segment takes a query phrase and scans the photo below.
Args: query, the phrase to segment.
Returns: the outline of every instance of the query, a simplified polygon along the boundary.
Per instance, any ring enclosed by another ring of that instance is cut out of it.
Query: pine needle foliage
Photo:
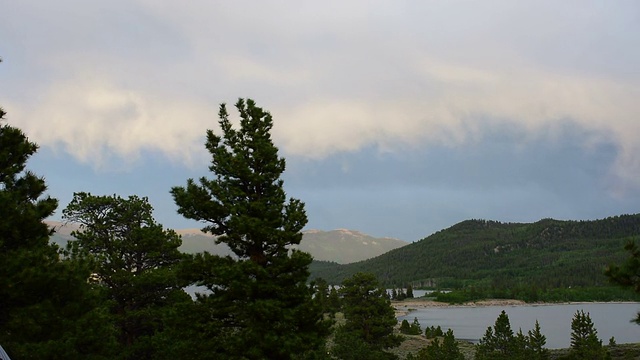
[[[209,313],[208,331],[214,335],[202,341],[216,342],[220,357],[255,359],[290,359],[315,350],[321,346],[328,328],[322,317],[322,309],[312,299],[312,290],[306,285],[309,275],[308,267],[312,260],[311,255],[291,248],[301,242],[301,231],[307,222],[303,201],[293,198],[287,199],[281,176],[285,169],[285,160],[279,156],[270,134],[273,124],[272,115],[256,105],[253,100],[239,99],[235,106],[239,114],[239,128],[235,127],[224,103],[220,106],[218,123],[222,134],[218,135],[212,130],[207,130],[205,146],[211,155],[211,178],[189,179],[185,187],[173,187],[171,192],[181,214],[187,218],[204,222],[204,231],[216,236],[216,243],[225,243],[234,252],[235,257],[222,257],[206,254],[197,255],[193,260],[191,275],[193,283],[208,287],[210,294],[201,296],[198,301]]]

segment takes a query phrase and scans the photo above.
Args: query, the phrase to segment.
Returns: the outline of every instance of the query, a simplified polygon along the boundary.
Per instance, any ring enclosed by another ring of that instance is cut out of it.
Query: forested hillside
[[[503,223],[495,221],[477,220],[464,221],[419,241],[369,260],[345,265],[323,262],[317,262],[312,265],[312,277],[322,277],[330,283],[338,284],[346,277],[361,271],[374,273],[386,285],[400,286],[410,284],[417,286],[453,287],[458,288],[467,285],[502,288],[521,285],[544,288],[578,286],[594,286],[608,284],[603,272],[604,267],[613,262],[620,262],[628,256],[623,249],[625,243],[640,235],[640,214],[619,216],[593,221],[564,221],[544,219],[534,223]]]

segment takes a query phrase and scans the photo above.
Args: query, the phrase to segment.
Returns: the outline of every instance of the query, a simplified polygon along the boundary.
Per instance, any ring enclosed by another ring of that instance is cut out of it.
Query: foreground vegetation
[[[344,277],[339,291],[320,278],[308,284],[311,255],[291,249],[301,241],[301,231],[307,220],[302,201],[286,198],[281,177],[285,166],[270,138],[271,116],[252,101],[239,100],[236,106],[241,118],[239,130],[232,126],[224,104],[219,109],[221,136],[208,131],[206,146],[212,156],[211,179],[188,180],[186,186],[174,187],[171,192],[182,216],[207,223],[205,230],[229,246],[234,256],[220,256],[203,253],[189,255],[179,252],[180,237],[154,220],[148,199],[135,196],[100,196],[79,192],[62,212],[65,219],[82,224],[73,241],[64,251],[49,242],[52,231],[42,222],[57,209],[58,201],[46,196],[46,180],[26,170],[26,162],[38,149],[18,128],[0,123],[0,342],[13,359],[319,359],[398,359],[394,352],[404,339],[396,327],[397,323],[389,297],[374,274],[360,272]],[[463,355],[452,333],[428,327],[424,336],[432,339],[412,357],[420,359],[460,359]],[[497,335],[505,328],[503,319],[476,349],[475,355],[499,351]],[[526,340],[518,336],[525,354],[541,350],[538,330]],[[192,298],[183,291],[186,285],[201,285],[209,291]],[[626,281],[629,267],[612,268],[612,277]],[[422,333],[417,321],[403,330]],[[338,323],[337,312],[344,314]],[[0,108],[0,121],[5,113]]]
[[[205,230],[229,246],[235,255],[224,257],[203,253],[189,255],[179,252],[181,239],[174,231],[165,229],[154,220],[148,199],[135,196],[100,196],[79,192],[63,211],[63,218],[81,225],[72,235],[77,239],[63,250],[50,243],[51,230],[42,222],[57,209],[57,201],[45,195],[45,179],[25,170],[26,162],[38,149],[20,130],[5,123],[0,109],[0,277],[0,343],[14,360],[30,358],[47,359],[302,359],[325,353],[324,346],[331,322],[323,317],[321,306],[313,297],[314,288],[308,285],[310,254],[289,249],[300,242],[307,219],[302,201],[286,198],[281,177],[285,166],[270,138],[271,116],[252,101],[239,100],[236,106],[241,119],[239,129],[232,126],[224,103],[219,110],[221,137],[208,130],[206,146],[212,156],[212,179],[188,180],[186,186],[173,188],[171,192],[181,215],[207,223]],[[193,299],[183,290],[189,284],[204,286],[209,291]]]

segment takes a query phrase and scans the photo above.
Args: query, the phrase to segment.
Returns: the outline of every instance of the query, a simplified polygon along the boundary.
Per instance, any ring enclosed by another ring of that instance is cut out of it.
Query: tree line
[[[286,166],[270,138],[273,117],[252,101],[240,99],[236,104],[240,119],[239,128],[233,127],[225,104],[220,105],[219,122],[222,136],[207,130],[206,148],[211,154],[211,178],[188,179],[185,186],[172,187],[171,192],[181,215],[205,223],[203,230],[217,236],[216,241],[226,243],[235,255],[223,257],[204,253],[189,255],[179,252],[180,236],[154,221],[152,207],[147,198],[135,196],[101,195],[79,192],[62,212],[64,220],[80,225],[68,247],[62,250],[48,241],[53,232],[42,222],[58,208],[57,200],[47,196],[45,179],[25,169],[26,162],[39,148],[22,131],[3,120],[0,126],[0,342],[13,359],[176,359],[286,359],[309,358],[322,351],[331,322],[325,319],[319,303],[314,300],[314,288],[308,285],[310,254],[291,249],[301,241],[301,230],[308,221],[301,200],[286,197],[281,176]],[[208,290],[193,299],[183,290],[187,285],[200,285]]]
[[[314,262],[311,267],[313,277],[321,277],[334,284],[339,284],[344,278],[359,272],[375,273],[384,285],[391,288],[411,284],[428,284],[430,288],[445,289],[461,289],[471,287],[485,291],[506,292],[517,288],[519,294],[533,299],[537,296],[543,296],[549,289],[603,287],[610,286],[609,279],[603,274],[605,267],[625,261],[628,255],[624,248],[625,244],[637,238],[640,233],[640,214],[619,216],[593,221],[562,221],[546,219],[531,224],[508,223],[480,220],[468,220],[436,233],[422,240],[388,252],[375,258],[355,263],[342,265],[328,262]]]
[[[155,221],[152,207],[147,198],[135,196],[100,195],[78,192],[62,212],[64,220],[81,224],[73,234],[76,239],[63,250],[49,241],[53,231],[43,221],[57,210],[58,201],[46,195],[46,180],[26,169],[26,162],[39,148],[19,129],[6,123],[4,110],[0,109],[0,342],[13,359],[326,359],[394,359],[388,349],[398,346],[402,339],[394,330],[396,322],[389,295],[373,274],[359,272],[345,278],[339,290],[320,279],[308,284],[311,255],[291,248],[300,242],[307,219],[303,201],[286,197],[281,176],[286,166],[271,139],[272,116],[252,101],[240,99],[235,105],[240,117],[239,128],[233,126],[224,103],[218,111],[221,136],[208,129],[205,146],[211,155],[210,178],[188,179],[185,186],[175,186],[170,191],[181,215],[205,223],[203,230],[231,248],[234,256],[221,256],[204,253],[190,255],[179,252],[180,236]],[[436,341],[432,352],[438,353],[453,346],[447,333],[442,344]],[[192,298],[183,289],[189,285],[198,285],[208,290]],[[612,274],[624,281],[627,268],[612,267]],[[395,298],[410,296],[410,289],[396,293]],[[339,311],[344,319],[335,317]]]

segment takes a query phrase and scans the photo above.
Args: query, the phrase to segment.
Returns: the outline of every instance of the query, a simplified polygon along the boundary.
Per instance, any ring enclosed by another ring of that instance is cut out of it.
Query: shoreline
[[[445,307],[450,308],[484,307],[501,306],[541,306],[564,305],[587,304],[640,304],[640,302],[628,301],[614,301],[608,302],[598,301],[588,302],[584,301],[580,302],[542,302],[528,303],[522,300],[508,299],[490,299],[466,302],[461,304],[452,304],[430,300],[411,299],[413,300],[393,301],[390,303],[394,309],[396,317],[405,316],[418,309],[439,308]]]

